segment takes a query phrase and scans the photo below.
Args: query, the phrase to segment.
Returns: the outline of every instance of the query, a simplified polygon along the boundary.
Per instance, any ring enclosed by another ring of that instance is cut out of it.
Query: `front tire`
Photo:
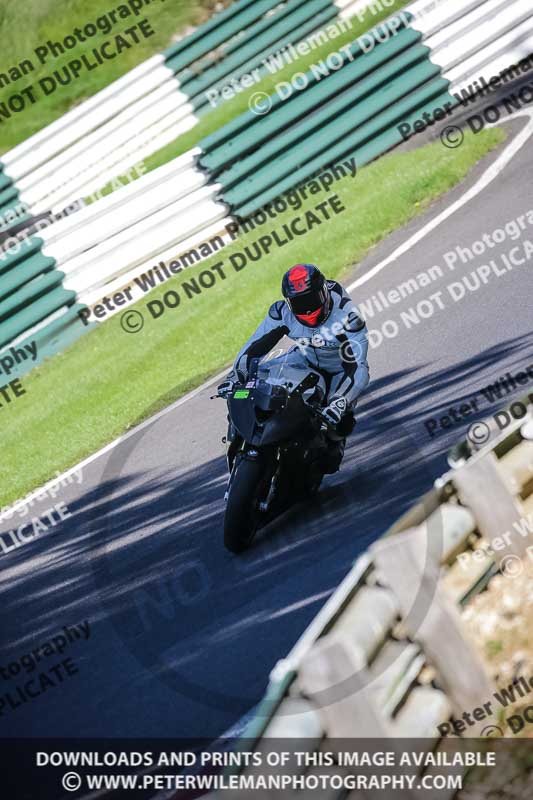
[[[231,486],[226,506],[224,522],[224,546],[231,552],[235,554],[241,553],[249,547],[259,527],[263,515],[259,508],[259,504],[266,492],[267,484],[265,473],[265,465],[258,461],[254,461],[243,458],[237,466],[231,481]]]

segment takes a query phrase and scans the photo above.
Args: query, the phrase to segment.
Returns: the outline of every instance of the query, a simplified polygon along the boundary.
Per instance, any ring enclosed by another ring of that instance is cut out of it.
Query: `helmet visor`
[[[328,300],[328,294],[327,287],[323,286],[320,290],[315,290],[299,294],[287,299],[287,301],[293,313],[298,316],[308,315],[324,308]]]

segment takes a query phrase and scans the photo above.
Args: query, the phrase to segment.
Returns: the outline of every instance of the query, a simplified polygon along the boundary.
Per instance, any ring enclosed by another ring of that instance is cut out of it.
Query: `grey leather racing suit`
[[[349,407],[353,406],[369,382],[369,370],[367,361],[368,345],[368,335],[366,324],[359,311],[341,285],[334,281],[327,281],[332,301],[332,308],[329,316],[323,324],[315,328],[300,323],[284,301],[277,301],[270,308],[266,317],[238,354],[230,377],[238,371],[247,376],[251,359],[263,356],[270,352],[285,335],[296,342],[296,347],[290,349],[282,358],[296,366],[303,363],[320,372],[326,379],[328,388],[327,403],[341,397],[345,397]]]

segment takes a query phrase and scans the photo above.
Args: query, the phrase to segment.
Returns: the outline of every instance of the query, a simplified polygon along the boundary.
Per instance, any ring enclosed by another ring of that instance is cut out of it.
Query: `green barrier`
[[[242,15],[245,10],[256,3],[256,0],[236,0],[236,2],[232,2],[223,10],[215,14],[202,24],[198,28],[185,38],[169,46],[162,54],[168,58],[181,52],[208,35],[217,28],[226,23],[238,15]],[[240,22],[232,26],[236,33],[240,26]],[[244,15],[239,18],[244,20]]]
[[[243,217],[247,217],[281,194],[313,176],[330,165],[357,152],[357,147],[367,144],[369,148],[375,148],[375,157],[390,148],[383,145],[383,141],[401,142],[402,138],[398,131],[393,126],[411,117],[407,116],[413,114],[415,119],[425,111],[429,112],[437,108],[442,108],[443,104],[452,100],[448,90],[450,84],[445,78],[439,78],[426,85],[416,93],[382,113],[350,135],[340,140],[333,146],[321,152],[298,169],[294,168],[275,184],[258,194],[249,194],[248,198],[243,197],[241,202],[235,202],[232,212]]]
[[[82,323],[79,317],[79,312],[87,306],[78,303],[65,309],[64,313],[34,333],[17,343],[17,348],[23,348],[25,344],[37,342],[37,356],[35,361],[24,361],[13,367],[10,373],[9,380],[22,377],[30,372],[33,368],[59,352],[64,350],[87,332],[97,327],[97,323],[91,323],[87,326]]]
[[[4,191],[6,188],[11,187],[13,183],[11,178],[6,174],[2,172],[1,174],[0,172],[0,192]]]
[[[263,166],[233,189],[222,193],[223,200],[232,206],[241,206],[267,190],[274,189],[282,182],[288,189],[296,183],[291,176],[303,169],[309,175],[334,160],[328,156],[336,142],[347,152],[390,125],[425,100],[426,93],[432,91],[433,83],[412,95],[402,104],[398,100],[440,74],[440,69],[427,59],[423,64],[413,67],[394,81],[384,90],[375,94],[320,129],[319,131],[288,149],[272,163]],[[439,79],[448,88],[449,82]],[[388,111],[382,112],[383,107]]]
[[[31,306],[32,302],[38,297],[62,284],[65,273],[58,270],[52,269],[46,273],[40,274],[30,281],[25,284],[0,303],[0,319],[12,314],[17,309],[23,306]]]
[[[14,207],[19,197],[19,193],[15,186],[13,185],[0,192],[0,215],[4,216],[4,213]]]
[[[321,133],[331,121],[334,128],[343,124],[347,114],[351,115],[348,121],[350,127],[354,128],[376,112],[371,99],[381,86],[390,87],[381,90],[383,95],[387,94],[397,99],[419,83],[438,74],[438,68],[429,68],[409,82],[410,75],[414,74],[412,67],[422,62],[429,66],[428,48],[416,46],[381,69],[374,71],[368,79],[358,81],[354,88],[327,104],[320,106],[310,118],[292,126],[288,131],[274,138],[263,146],[260,150],[241,160],[233,167],[217,177],[217,181],[223,185],[225,190],[234,185],[252,172],[256,173],[265,162],[272,163],[272,159],[288,151],[293,146],[301,146],[301,142],[308,140],[317,132]],[[403,75],[401,79],[392,80],[399,74]]]
[[[244,47],[264,33],[269,31],[274,23],[278,23],[283,19],[293,14],[297,9],[305,4],[309,0],[291,0],[291,2],[275,10],[275,14],[269,14],[256,22],[248,28],[240,32],[221,47],[221,57],[226,58]],[[197,63],[190,74],[195,77],[206,68],[210,69],[213,65],[213,60],[210,54],[201,62]]]
[[[0,273],[4,272],[23,261],[30,256],[39,253],[45,264],[47,258],[40,253],[42,247],[44,243],[40,237],[27,237],[12,248],[15,252],[9,253],[4,257],[0,252]]]
[[[0,324],[0,346],[7,344],[21,334],[28,330],[33,326],[45,319],[51,314],[65,305],[70,305],[76,301],[76,295],[74,291],[66,290],[62,287],[57,287],[40,298],[27,307]]]
[[[246,30],[242,32],[223,47],[224,55],[226,57],[248,43],[257,36],[268,30],[274,21],[278,22],[282,18],[292,13],[299,7],[309,1],[307,0],[291,0],[291,2],[280,8],[275,15],[269,15],[260,20]]]
[[[279,0],[246,0],[246,2],[234,3],[226,10],[216,15],[185,39],[162,52],[166,59],[165,65],[176,73],[190,64],[200,59],[257,20],[265,13],[279,5]]]
[[[52,257],[45,257],[40,252],[28,257],[24,260],[15,268],[6,273],[2,278],[0,284],[0,298],[5,297],[18,289],[39,275],[46,273],[53,269],[56,262]]]
[[[385,63],[395,58],[403,51],[413,48],[413,60],[426,58],[430,49],[423,46],[414,49],[414,45],[420,41],[422,35],[411,29],[406,29],[388,42],[375,48],[364,58],[357,58],[352,62],[347,62],[343,68],[329,75],[327,79],[313,84],[307,89],[292,96],[286,107],[286,113],[270,113],[261,118],[251,130],[247,128],[200,159],[201,166],[208,169],[213,173],[266,142],[271,142],[277,133],[297,123],[305,117],[305,125],[311,130],[317,126],[316,109],[327,118],[330,106],[326,104],[346,91],[355,83],[359,81]],[[340,97],[340,108],[344,101]]]
[[[271,113],[262,117],[247,111],[199,143],[203,151],[199,164],[223,185],[222,200],[230,205],[232,212],[245,218],[282,193],[343,158],[354,157],[359,168],[403,140],[396,126],[448,102],[456,103],[449,93],[449,82],[440,76],[440,69],[429,60],[430,49],[421,43],[421,33],[409,27],[398,30],[408,15],[384,22],[364,35],[366,44],[372,37],[376,45],[366,53],[357,39],[341,54],[344,66],[325,77],[319,71],[307,70],[308,85],[304,91],[294,93],[287,101],[273,95]],[[240,0],[199,28],[193,35],[165,51],[167,66],[173,69],[195,108],[207,105],[206,89],[222,86],[229,76],[236,78],[259,64],[266,56],[315,32],[339,13],[331,0],[295,0],[284,5],[277,0]],[[52,355],[94,327],[83,325],[77,312],[86,307],[76,303],[76,293],[63,288],[64,272],[55,268],[55,260],[42,254],[43,239],[34,237],[22,241],[19,248],[0,262],[0,346],[6,344],[41,322],[42,327],[26,340],[38,339],[47,355]],[[20,205],[18,191],[0,163],[0,213]],[[222,59],[214,64],[206,55],[222,45]],[[274,689],[270,700],[276,703],[280,695]],[[193,63],[197,69],[183,69]],[[265,17],[266,12],[276,9],[272,15]]]
[[[358,166],[363,166],[393,147],[403,142],[403,138],[396,125],[369,142],[359,149],[355,154]],[[431,114],[437,109],[441,109],[448,103],[454,106],[458,104],[456,99],[447,91],[433,99],[428,105],[418,108],[412,113],[404,117],[396,119],[396,123],[405,122],[413,123],[418,119],[426,112]]]
[[[198,143],[205,155],[210,153],[223,144],[232,140],[240,133],[249,133],[251,138],[255,135],[255,131],[264,119],[251,111],[246,111],[202,140]],[[350,56],[344,54],[344,59],[347,64],[354,59],[365,58],[381,47],[386,46],[403,35],[403,31],[397,33],[396,36],[392,35],[392,27],[389,20],[368,31],[365,35],[365,40],[373,39],[376,44],[370,54],[364,54],[359,38],[353,41],[349,48]],[[283,107],[287,114],[290,105],[296,101],[296,94],[287,101],[276,94],[270,96],[271,108],[267,118],[275,117],[278,108]],[[309,87],[317,83],[330,81],[332,76],[325,78],[316,77],[309,69],[305,74],[309,82]],[[393,18],[405,29],[404,22],[408,21],[410,15],[405,14],[401,17]],[[412,29],[406,29],[413,38],[413,42],[421,39],[422,35]],[[379,36],[383,37],[388,31],[391,35],[388,42],[380,43]],[[201,164],[208,163],[204,154],[200,160]],[[307,88],[305,93],[309,92],[311,88]]]
[[[27,214],[15,215],[15,218],[6,220],[6,224],[0,226],[0,234],[7,233],[12,226],[17,224],[28,223],[33,219],[31,214],[25,213]]]
[[[39,353],[43,352],[48,355],[52,355],[56,353],[59,346],[63,349],[66,344],[74,341],[85,333],[98,327],[98,323],[92,322],[86,324],[80,319],[79,312],[87,308],[87,305],[76,302],[74,305],[70,305],[62,315],[41,328],[31,339],[39,342]]]
[[[269,49],[265,50],[240,66],[231,76],[237,79],[255,69],[260,69],[263,61],[275,52],[281,50],[288,45],[305,38],[315,30],[317,26],[321,29],[331,18],[331,12],[327,10],[308,21],[305,25],[301,26],[289,36],[282,40],[275,42]],[[195,109],[195,112],[199,114],[205,113],[211,109],[207,94],[208,91],[219,89],[225,85],[227,81],[227,75],[225,78],[207,86],[204,92],[197,95],[191,101]]]
[[[267,32],[257,37],[250,43],[225,59],[218,65],[210,68],[205,74],[198,77],[191,69],[179,74],[178,79],[182,85],[182,89],[190,98],[204,92],[229,75],[237,77],[239,68],[245,72],[250,69],[251,65],[259,62],[275,49],[279,49],[292,42],[296,31],[298,38],[306,35],[301,26],[306,22],[312,30],[336,16],[336,10],[332,7],[329,0],[311,0],[311,2],[287,17],[272,25]]]
[[[270,55],[288,45],[304,39],[331,20],[335,15],[328,0],[322,1],[321,5],[326,5],[326,9],[319,14],[310,17],[306,24],[299,24],[285,39],[277,40],[262,50],[257,50],[257,39],[264,32],[263,41],[270,40],[274,23],[280,23],[284,17],[292,17],[298,7],[302,7],[309,0],[294,0],[273,17],[269,16],[247,30],[244,35],[238,37],[223,48],[223,60],[217,59],[218,69],[213,64],[213,60],[208,57],[202,62],[195,64],[194,68],[178,75],[182,88],[190,97],[194,110],[200,114],[208,112],[212,108],[206,95],[208,89],[213,90],[224,86],[231,72],[232,79],[239,79],[243,74],[250,73],[253,69],[262,67],[262,62]],[[199,75],[205,77],[205,82],[200,92],[198,92],[196,83],[188,84],[184,81],[199,79]],[[251,57],[243,62],[242,58],[251,53]],[[285,30],[291,30],[288,19]],[[305,12],[309,12],[308,7]]]

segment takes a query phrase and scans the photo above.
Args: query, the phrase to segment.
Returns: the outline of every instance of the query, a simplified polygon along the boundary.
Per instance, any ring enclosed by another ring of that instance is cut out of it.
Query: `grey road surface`
[[[55,499],[44,499],[28,516],[1,521],[1,533],[61,501],[72,515],[15,550],[0,554],[3,646],[0,661],[0,734],[13,736],[216,737],[238,722],[260,699],[275,661],[284,656],[357,557],[446,469],[446,452],[475,419],[489,415],[522,390],[489,404],[480,393],[486,385],[533,364],[532,311],[533,259],[505,270],[503,256],[524,260],[524,240],[533,240],[533,225],[465,263],[460,258],[452,271],[443,258],[458,246],[465,248],[533,209],[533,143],[529,141],[488,188],[389,267],[352,293],[368,309],[371,297],[415,278],[417,291],[374,317],[367,312],[369,329],[379,332],[385,322],[389,337],[370,352],[372,382],[360,406],[357,429],[350,442],[342,472],[327,480],[316,502],[293,510],[267,529],[247,555],[235,559],[222,546],[225,412],[224,404],[208,400],[214,389],[207,388],[84,468],[82,482],[66,486]],[[505,148],[505,144],[470,175],[467,181],[434,205],[428,213],[382,243],[357,270],[360,278],[465,192]],[[429,433],[426,421],[450,415],[449,410],[477,399],[477,413]],[[471,273],[492,259],[500,269],[478,285]],[[400,315],[420,304],[424,319],[410,327]],[[424,288],[420,275],[439,265],[443,274]],[[461,300],[448,286],[470,279]],[[526,123],[518,120],[509,125],[510,141]],[[56,639],[46,652],[42,645]]]

